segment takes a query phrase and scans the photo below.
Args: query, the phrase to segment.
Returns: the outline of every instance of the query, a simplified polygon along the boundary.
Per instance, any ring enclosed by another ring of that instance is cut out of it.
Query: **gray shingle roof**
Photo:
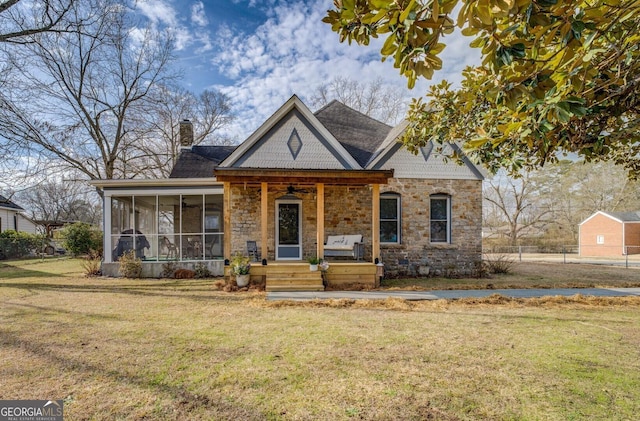
[[[602,212],[605,213],[611,216],[624,222],[640,222],[640,211],[632,211],[630,212]]]
[[[4,208],[13,209],[19,211],[23,211],[24,209],[7,198],[1,195],[0,196],[0,208]]]
[[[359,112],[335,100],[314,113],[316,117],[327,129],[345,148],[362,167],[364,167],[391,130],[392,127]]]
[[[190,150],[186,149],[182,150],[170,175],[170,178],[189,178],[212,177],[214,168],[228,156],[229,156],[238,145],[226,146],[212,145],[193,146]]]
[[[359,112],[335,100],[314,113],[321,124],[334,136],[362,167],[366,166],[367,162],[378,149],[393,128]],[[191,150],[186,149],[181,152],[169,178],[190,178],[211,177],[216,166],[231,154],[237,146],[201,146],[193,146]]]

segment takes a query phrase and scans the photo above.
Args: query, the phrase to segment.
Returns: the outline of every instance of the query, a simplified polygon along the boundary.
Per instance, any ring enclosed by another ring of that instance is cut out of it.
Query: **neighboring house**
[[[598,211],[583,221],[579,226],[579,239],[580,255],[585,256],[619,256],[627,254],[640,254],[640,211],[630,212],[610,212]]]
[[[251,269],[251,277],[266,277],[267,289],[322,289],[322,277],[308,275],[309,268],[302,263],[309,256],[325,257],[325,243],[330,235],[335,240],[347,235],[362,235],[362,259],[327,257],[331,265],[326,275],[326,282],[339,285],[355,284],[374,286],[378,282],[375,262],[383,262],[387,271],[429,269],[431,273],[446,272],[470,273],[481,259],[482,241],[482,183],[484,171],[466,159],[461,165],[448,159],[430,143],[415,156],[402,147],[398,140],[406,126],[402,124],[393,128],[335,101],[313,114],[295,95],[239,146],[191,146],[192,130],[188,122],[181,125],[182,152],[168,180],[106,180],[93,182],[104,191],[105,247],[104,273],[116,274],[118,253],[148,242],[149,246],[143,249],[145,273],[158,276],[162,262],[179,259],[183,268],[204,262],[216,275],[225,272],[224,261],[237,253],[247,254],[247,244],[256,245],[258,261]],[[458,145],[447,145],[449,151],[458,150]]]
[[[11,230],[25,232],[33,234],[37,233],[37,224],[23,214],[24,209],[12,201],[0,195],[0,232]]]

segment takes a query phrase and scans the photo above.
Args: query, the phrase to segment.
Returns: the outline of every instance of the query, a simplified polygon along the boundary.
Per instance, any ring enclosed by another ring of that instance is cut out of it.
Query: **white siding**
[[[8,229],[7,225],[9,218],[9,211],[5,209],[0,209],[0,232],[2,232]],[[13,221],[13,217],[11,217],[11,221]]]
[[[469,165],[465,164],[461,165],[450,159],[446,163],[443,154],[437,153],[435,147],[430,153],[427,149],[428,157],[425,161],[425,153],[421,152],[415,155],[403,148],[399,148],[395,153],[386,159],[380,168],[385,170],[390,169],[394,169],[394,178],[440,179],[461,179],[474,180],[479,178]],[[446,147],[444,154],[451,152],[450,147]]]
[[[17,214],[18,231],[25,232],[33,234],[37,234],[37,226],[33,222],[22,215],[21,214]]]
[[[37,226],[30,220],[15,211],[7,209],[0,209],[0,231],[13,230],[15,229],[15,222],[14,216],[17,214],[18,231],[33,233],[37,233]]]
[[[245,154],[245,158],[239,167],[253,168],[312,169],[345,169],[345,167],[336,156],[334,151],[330,150],[328,144],[319,139],[297,116],[293,115],[285,122],[263,142],[259,142]],[[288,145],[289,140],[295,128],[302,144],[298,154],[294,157]]]

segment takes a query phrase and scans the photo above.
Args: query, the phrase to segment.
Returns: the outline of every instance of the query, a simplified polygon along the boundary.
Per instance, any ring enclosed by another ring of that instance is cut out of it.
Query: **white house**
[[[4,196],[0,195],[0,232],[8,230],[12,230],[34,234],[37,232],[37,224],[23,214],[24,209]]]

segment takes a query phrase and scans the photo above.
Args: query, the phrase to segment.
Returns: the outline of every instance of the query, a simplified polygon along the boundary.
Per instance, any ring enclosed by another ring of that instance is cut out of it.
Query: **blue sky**
[[[136,6],[138,11],[162,27],[171,28],[176,38],[178,64],[184,73],[184,86],[197,94],[207,88],[217,89],[230,96],[238,118],[235,124],[228,128],[229,136],[242,141],[294,93],[305,101],[319,85],[337,76],[348,77],[364,82],[382,78],[385,84],[396,87],[406,93],[407,99],[424,95],[429,84],[445,79],[455,83],[460,81],[462,69],[467,65],[479,62],[479,52],[468,47],[470,39],[455,35],[445,38],[446,48],[443,54],[444,68],[430,81],[423,80],[411,91],[406,88],[406,80],[400,76],[390,60],[382,64],[379,53],[383,40],[376,40],[368,47],[338,43],[338,35],[333,33],[328,25],[321,22],[327,10],[333,6],[333,0],[282,1],[278,0],[222,0],[204,1],[172,0],[138,0]]]

